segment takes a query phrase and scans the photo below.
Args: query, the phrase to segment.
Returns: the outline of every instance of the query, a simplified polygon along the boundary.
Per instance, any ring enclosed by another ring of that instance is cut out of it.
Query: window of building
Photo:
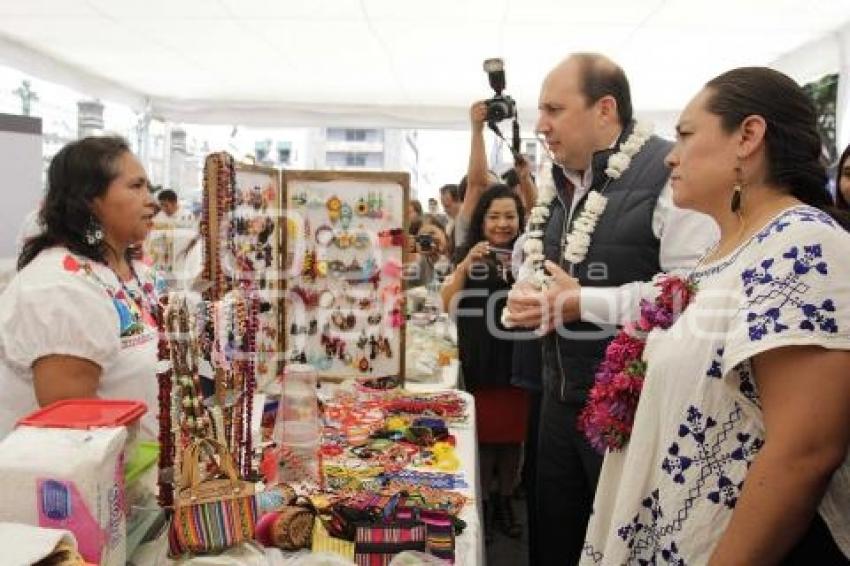
[[[289,165],[292,157],[291,142],[278,142],[276,147],[277,151],[277,160],[280,164]]]
[[[265,140],[261,141],[255,141],[255,154],[257,162],[263,162],[267,160],[269,156],[269,152],[271,144],[271,140]]]
[[[345,168],[358,168],[383,169],[383,154],[378,152],[345,152],[333,151],[326,153],[326,164],[328,167]]]
[[[373,143],[383,141],[383,130],[378,129],[358,128],[328,128],[326,131],[326,140],[332,142],[366,142]]]
[[[364,153],[354,152],[346,153],[346,158],[345,156],[347,166],[360,167],[365,166],[367,162],[367,155]]]

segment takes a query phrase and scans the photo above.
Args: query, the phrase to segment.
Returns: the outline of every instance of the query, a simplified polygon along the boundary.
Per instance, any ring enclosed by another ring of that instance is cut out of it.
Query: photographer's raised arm
[[[523,157],[519,157],[515,162],[515,169],[519,178],[519,195],[522,201],[527,216],[536,201],[537,197],[537,188],[531,174],[530,166],[527,160]],[[525,222],[526,218],[521,220]]]
[[[487,111],[484,101],[478,101],[471,106],[470,113],[472,131],[469,161],[467,176],[467,188],[459,214],[468,223],[471,219],[472,213],[481,195],[490,183],[485,149],[483,132]]]

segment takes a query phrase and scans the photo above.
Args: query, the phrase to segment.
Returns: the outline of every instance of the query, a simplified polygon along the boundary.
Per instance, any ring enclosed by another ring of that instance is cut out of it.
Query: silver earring
[[[92,216],[89,221],[88,225],[85,232],[85,238],[88,245],[93,246],[100,244],[104,237],[103,231],[101,226],[94,216]]]

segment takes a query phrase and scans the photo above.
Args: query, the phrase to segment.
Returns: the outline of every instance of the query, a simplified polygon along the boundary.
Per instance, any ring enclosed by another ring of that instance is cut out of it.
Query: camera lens
[[[433,245],[433,237],[427,233],[422,235],[418,235],[416,239],[422,251],[430,251]]]
[[[500,104],[494,105],[493,112],[495,118],[500,121],[505,119],[507,112],[505,108],[503,103],[498,103]]]
[[[510,109],[504,101],[500,100],[489,100],[487,103],[487,121],[497,122],[502,121],[510,116]]]

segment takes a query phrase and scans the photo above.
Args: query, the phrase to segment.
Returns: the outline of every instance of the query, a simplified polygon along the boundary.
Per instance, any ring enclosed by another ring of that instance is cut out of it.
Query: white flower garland
[[[652,134],[652,124],[637,123],[628,138],[619,146],[618,151],[609,157],[605,173],[608,178],[601,190],[589,192],[581,214],[573,223],[572,231],[566,237],[566,246],[563,253],[566,260],[573,264],[581,263],[586,258],[595,229],[607,205],[607,197],[602,195],[612,180],[619,179],[631,164],[631,160],[642,148]],[[553,182],[542,182],[537,200],[531,211],[528,224],[528,238],[523,247],[526,257],[524,265],[526,273],[532,272],[532,283],[542,287],[549,281],[543,269],[543,238],[549,214],[549,206],[556,194]]]
[[[601,190],[590,191],[581,214],[573,223],[573,229],[566,237],[566,246],[563,253],[565,259],[574,265],[580,263],[586,259],[595,229],[607,205],[608,198],[602,195],[612,180],[619,179],[631,164],[631,160],[642,148],[653,133],[653,125],[646,123],[636,123],[632,133],[620,145],[617,152],[610,156],[605,171],[607,178]],[[541,175],[538,197],[530,212],[527,227],[527,238],[523,245],[526,258],[519,271],[518,281],[527,281],[539,289],[544,289],[552,278],[545,273],[544,264],[545,259],[543,239],[549,215],[549,206],[556,195],[556,191],[549,167],[545,167]],[[507,308],[505,308],[501,318],[504,325],[509,328],[513,326],[507,319]]]

